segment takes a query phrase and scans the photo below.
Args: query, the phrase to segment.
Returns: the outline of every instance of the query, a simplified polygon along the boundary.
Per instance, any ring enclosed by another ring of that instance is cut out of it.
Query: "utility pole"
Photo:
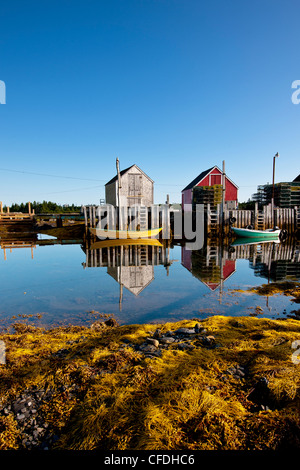
[[[121,182],[119,166],[119,161],[118,156],[116,160],[116,164],[118,179],[118,204],[120,207],[120,194]]]
[[[121,182],[119,166],[119,160],[117,156],[116,163],[117,172],[118,180],[118,210],[117,215],[118,219],[117,221],[117,225],[120,231],[121,227],[122,229],[121,224],[121,216],[120,199],[120,194]]]
[[[273,225],[275,229],[275,224],[274,209],[274,205],[275,181],[275,160],[278,156],[279,158],[279,153],[277,152],[273,158],[273,174],[272,191],[272,198],[271,203],[272,215]]]
[[[224,229],[224,217],[225,203],[225,199],[226,181],[225,166],[225,162],[223,159],[222,166],[222,202],[221,206],[222,210],[221,209],[222,225],[222,233]]]

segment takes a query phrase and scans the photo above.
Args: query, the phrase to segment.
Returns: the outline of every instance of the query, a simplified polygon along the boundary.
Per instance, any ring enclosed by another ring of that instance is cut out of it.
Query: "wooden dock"
[[[15,222],[28,221],[32,221],[34,218],[34,210],[31,210],[31,205],[32,204],[28,203],[28,213],[16,212],[10,212],[10,208],[8,206],[4,212],[3,208],[3,204],[0,200],[0,224],[2,225],[9,224]]]
[[[141,206],[121,207],[119,211],[112,205],[91,205],[82,207],[82,213],[71,213],[35,214],[28,202],[28,213],[11,212],[7,207],[5,212],[0,201],[0,231],[31,231],[36,224],[44,221],[55,223],[56,227],[60,227],[77,222],[84,225],[86,235],[89,236],[89,228],[118,228],[122,230],[148,230],[162,226],[161,238],[167,240],[172,238],[176,240],[184,240],[186,232],[184,225],[185,221],[185,214],[179,210],[174,210],[171,204],[153,205],[149,207]],[[257,202],[253,210],[230,210],[226,209],[222,213],[222,204],[213,205],[208,203],[204,208],[204,234],[209,238],[218,238],[230,235],[232,226],[243,228],[251,225],[254,229],[265,230],[274,226],[287,230],[289,236],[300,237],[300,207],[287,208],[276,208],[272,211],[271,205],[264,206],[259,210]]]
[[[154,205],[148,208],[139,207],[121,207],[119,216],[114,206],[107,205],[97,206],[84,206],[83,210],[86,232],[87,234],[90,228],[98,227],[102,229],[107,228],[114,228],[118,227],[122,229],[133,230],[145,230],[157,227],[159,226],[163,228],[161,235],[162,239],[167,239],[184,240],[185,229],[184,224],[184,214],[179,211],[176,215],[171,205],[165,204],[163,205]],[[271,205],[265,206],[259,210],[257,203],[254,210],[226,210],[222,213],[221,204],[214,205],[206,204],[204,214],[204,233],[209,238],[218,238],[230,235],[232,226],[240,228],[251,226],[255,229],[264,230],[277,226],[281,229],[285,229],[290,236],[299,236],[300,232],[300,208],[296,207],[288,209],[275,208],[272,213]]]
[[[79,223],[84,223],[84,216],[82,213],[78,212],[71,213],[67,212],[61,213],[41,213],[35,214],[34,209],[31,209],[31,202],[28,203],[28,213],[18,212],[11,212],[8,206],[4,212],[2,202],[0,202],[0,230],[2,229],[12,231],[18,231],[23,228],[25,230],[27,225],[28,229],[29,227],[37,223],[45,222],[54,223],[57,228],[61,228],[65,225],[71,224],[76,222]]]
[[[205,213],[206,234],[211,237],[216,237],[223,233],[225,235],[230,232],[230,227],[245,228],[251,225],[254,229],[263,230],[277,226],[281,229],[287,230],[288,234],[292,236],[295,235],[299,236],[300,232],[300,208],[296,207],[288,209],[284,208],[276,208],[272,211],[271,204],[263,207],[262,209],[258,209],[258,205],[256,203],[254,210],[224,210],[224,216],[222,215],[221,206],[222,205],[212,206],[208,204]]]
[[[88,235],[89,228],[111,229],[115,230],[117,228],[120,230],[148,230],[160,227],[162,227],[162,231],[161,235],[163,239],[169,239],[171,236],[171,215],[172,211],[169,204],[164,204],[162,205],[154,205],[149,207],[141,206],[134,206],[130,207],[122,206],[118,211],[113,205],[87,206],[83,206],[83,211],[86,230]]]
[[[31,211],[31,206],[29,202],[29,212],[27,213],[15,212],[11,212],[8,206],[4,212],[3,208],[2,201],[0,204],[0,232],[27,232],[32,231],[35,223],[34,215],[34,211]]]

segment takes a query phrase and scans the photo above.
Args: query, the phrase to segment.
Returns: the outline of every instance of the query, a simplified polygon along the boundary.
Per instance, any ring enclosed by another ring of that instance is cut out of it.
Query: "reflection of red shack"
[[[227,259],[224,263],[222,267],[222,272],[223,276],[221,278],[221,268],[220,271],[220,277],[219,282],[214,281],[209,281],[202,280],[203,283],[208,286],[210,290],[214,291],[218,288],[222,280],[223,282],[227,280],[235,271],[235,260],[231,260]]]
[[[222,282],[226,281],[235,271],[235,260],[230,259],[222,260],[220,264],[217,264],[220,260],[218,256],[210,256],[208,252],[205,254],[202,250],[196,251],[188,250],[182,247],[181,259],[181,263],[185,268],[191,272],[193,276],[200,280],[212,291],[216,290]]]
[[[189,184],[182,190],[182,206],[184,210],[189,210],[189,208],[184,206],[188,204],[192,204],[196,196],[199,203],[208,203],[215,205],[221,202],[222,196],[222,171],[216,166],[215,166],[201,173]],[[236,209],[238,201],[238,186],[225,175],[225,202],[227,209]]]

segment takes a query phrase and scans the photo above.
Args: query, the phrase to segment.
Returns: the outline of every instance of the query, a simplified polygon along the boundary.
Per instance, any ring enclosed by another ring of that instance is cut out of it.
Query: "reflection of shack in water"
[[[219,286],[221,290],[225,281],[235,272],[235,261],[228,252],[219,245],[208,245],[201,249],[193,251],[191,250],[187,250],[183,245],[182,250],[182,265],[192,273],[195,277],[203,282],[210,290],[215,291]]]
[[[171,263],[169,259],[169,248],[162,244],[156,240],[151,240],[150,244],[140,244],[143,242],[128,244],[124,241],[122,245],[108,246],[113,242],[109,242],[102,241],[92,244],[90,248],[86,247],[86,262],[82,264],[84,268],[95,267],[107,267],[107,273],[115,279],[120,285],[120,304],[122,300],[122,288],[124,287],[136,296],[138,296],[154,279],[154,266],[163,265],[166,267],[168,275],[168,270]]]
[[[237,244],[233,243],[229,250],[232,258],[239,259],[245,259],[249,260],[250,266],[254,271],[256,276],[265,278],[269,281],[276,281],[300,278],[300,246],[298,242],[288,243],[283,243],[278,241],[260,242],[244,243],[240,242]]]
[[[254,271],[256,276],[263,277],[269,280],[269,281],[294,280],[300,279],[300,246],[296,244],[281,244],[269,243],[254,247],[250,256],[249,255],[250,266]]]
[[[276,242],[258,242],[246,243],[240,242],[237,244],[233,244],[229,247],[219,244],[206,246],[200,250],[192,251],[186,249],[182,246],[182,265],[212,290],[215,290],[219,285],[222,289],[223,283],[235,272],[237,259],[245,259],[249,261],[251,267],[254,271],[256,276],[263,277],[271,281],[276,281],[300,278],[300,245],[296,243],[291,244]]]

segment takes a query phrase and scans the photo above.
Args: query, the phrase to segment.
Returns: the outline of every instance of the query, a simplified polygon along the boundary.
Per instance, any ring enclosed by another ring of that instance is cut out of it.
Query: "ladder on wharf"
[[[257,224],[256,222],[257,227],[253,227],[259,230],[265,230],[265,220],[264,211],[262,210],[258,210],[257,213]]]
[[[220,218],[220,205],[212,206],[209,204],[207,204],[205,209],[206,217],[206,225],[207,233],[211,239],[217,236],[219,236],[218,235],[222,229],[221,226],[222,224]]]

